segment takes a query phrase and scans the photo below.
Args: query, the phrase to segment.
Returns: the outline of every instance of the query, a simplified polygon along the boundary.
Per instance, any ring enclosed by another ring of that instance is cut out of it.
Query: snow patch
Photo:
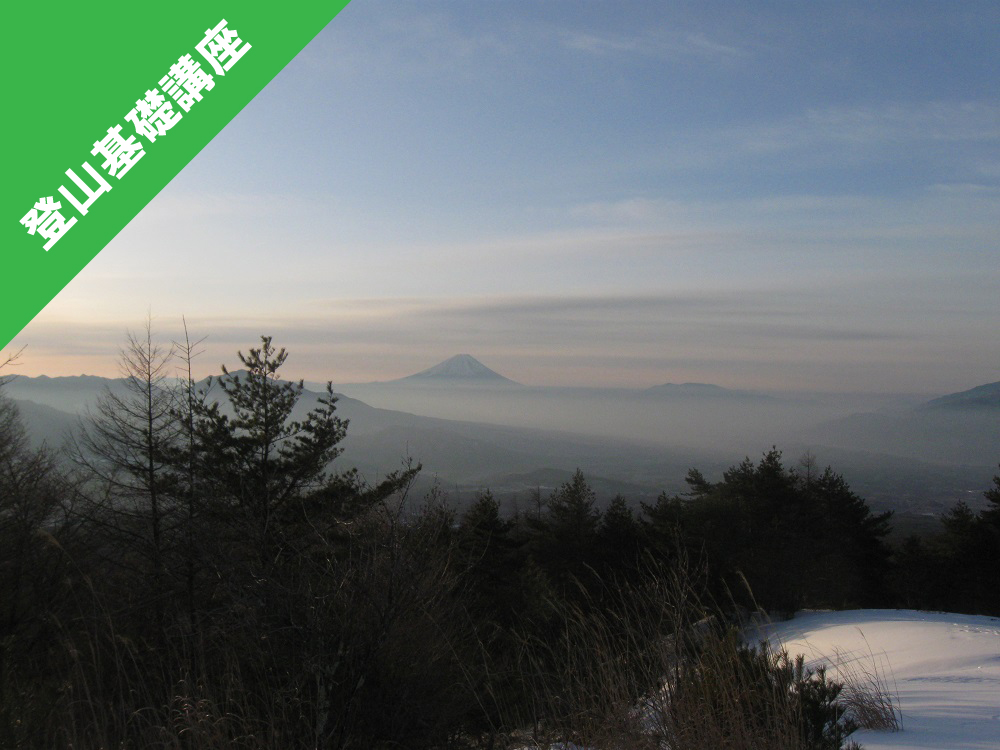
[[[789,621],[763,626],[759,634],[793,654],[804,654],[813,664],[836,663],[864,665],[872,661],[883,666],[890,690],[896,693],[902,713],[903,729],[898,732],[859,731],[851,736],[868,750],[912,750],[935,747],[956,750],[1000,748],[1000,618],[902,610],[856,610],[837,612],[804,612]]]

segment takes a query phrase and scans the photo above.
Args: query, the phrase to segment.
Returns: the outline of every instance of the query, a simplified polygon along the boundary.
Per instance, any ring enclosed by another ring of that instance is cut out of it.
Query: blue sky
[[[939,393],[1000,379],[1000,7],[993,2],[813,3],[504,1],[405,2],[354,0],[14,342],[27,345],[21,373],[110,373],[126,327],[140,327],[148,309],[165,338],[175,336],[181,314],[207,342],[206,372],[266,331],[291,350],[293,375],[342,383],[402,376],[467,351],[515,380],[535,384],[642,386],[695,379],[735,387]]]

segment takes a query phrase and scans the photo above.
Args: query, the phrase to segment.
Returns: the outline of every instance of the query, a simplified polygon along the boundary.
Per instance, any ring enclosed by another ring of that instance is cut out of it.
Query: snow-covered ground
[[[857,731],[852,737],[869,750],[904,750],[930,748],[953,750],[1000,748],[1000,618],[900,610],[858,610],[850,611],[801,613],[791,620],[766,626],[761,631],[774,643],[781,642],[791,655],[803,653],[810,662],[853,662],[858,668],[871,669],[872,664],[884,673],[889,689],[896,693],[902,713],[903,730],[898,732]]]

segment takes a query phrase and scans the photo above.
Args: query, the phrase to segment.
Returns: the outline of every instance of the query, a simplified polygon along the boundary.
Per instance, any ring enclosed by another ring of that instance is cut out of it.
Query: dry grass
[[[842,691],[843,699],[816,720],[815,704],[805,706],[804,693],[836,696],[836,689],[822,670],[810,673],[801,660],[763,644],[749,648],[739,628],[725,624],[720,617],[704,617],[711,609],[702,603],[681,575],[626,592],[631,606],[613,615],[570,606],[560,612],[566,624],[558,640],[526,642],[524,672],[531,675],[530,690],[536,713],[530,744],[522,741],[520,747],[565,747],[648,750],[809,750],[853,747],[846,738],[853,729],[854,716],[874,709],[891,698],[883,680],[871,682],[863,671]]]
[[[836,649],[829,653],[813,650],[809,655],[809,664],[816,668],[822,667],[828,670],[831,677],[844,686],[839,699],[846,710],[846,716],[860,728],[879,731],[900,731],[903,727],[903,718],[897,694],[898,692],[887,655],[884,651],[877,653],[872,649],[862,631],[858,629],[866,648],[852,651]]]
[[[873,730],[898,731],[902,729],[902,715],[888,658],[884,651],[876,655],[865,638],[867,652],[835,652],[829,661],[835,671],[838,680],[843,683],[842,701],[851,717],[861,728]],[[891,679],[893,688],[889,686]]]

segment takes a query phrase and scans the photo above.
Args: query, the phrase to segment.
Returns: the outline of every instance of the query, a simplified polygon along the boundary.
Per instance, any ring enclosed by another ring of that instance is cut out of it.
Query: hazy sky
[[[197,336],[209,335],[202,366],[207,373],[267,332],[292,351],[288,375],[339,383],[400,377],[464,351],[513,379],[530,384],[640,385],[695,380],[735,387],[940,393],[1000,379],[1000,4],[987,2],[663,2],[355,0],[14,341],[28,346],[19,373],[111,374],[126,327],[140,327],[148,309],[166,340],[176,335],[182,313]]]

